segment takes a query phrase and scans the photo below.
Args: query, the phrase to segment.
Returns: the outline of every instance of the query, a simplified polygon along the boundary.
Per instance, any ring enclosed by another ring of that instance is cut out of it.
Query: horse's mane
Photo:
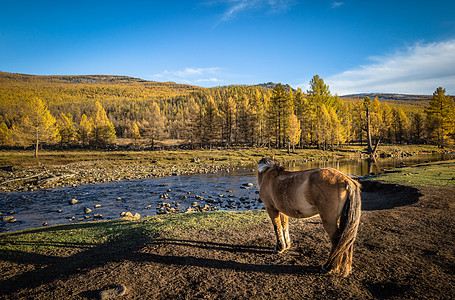
[[[273,164],[272,168],[273,168],[278,171],[280,172],[282,171],[286,171],[285,167],[282,164],[282,163],[277,160],[276,161],[273,157],[271,160],[271,161]]]

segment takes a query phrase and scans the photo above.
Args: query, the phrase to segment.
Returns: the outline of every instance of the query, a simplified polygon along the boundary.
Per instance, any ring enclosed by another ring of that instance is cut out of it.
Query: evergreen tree
[[[426,107],[425,111],[427,115],[427,126],[430,137],[432,139],[437,143],[440,148],[442,148],[454,142],[455,134],[455,107],[454,100],[449,95],[445,95],[446,90],[439,86],[434,93],[428,107]]]

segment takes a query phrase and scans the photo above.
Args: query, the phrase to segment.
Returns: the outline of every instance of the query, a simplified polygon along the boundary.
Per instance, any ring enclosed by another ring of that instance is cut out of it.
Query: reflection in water
[[[0,220],[0,232],[8,229],[14,231],[41,226],[46,221],[49,225],[74,223],[80,221],[93,220],[94,214],[101,214],[104,219],[117,219],[122,211],[128,211],[144,216],[156,214],[158,205],[163,202],[173,205],[179,204],[178,208],[184,210],[196,202],[202,205],[209,204],[223,210],[237,210],[260,209],[264,206],[258,201],[256,169],[240,169],[229,172],[222,171],[214,174],[203,174],[125,181],[88,185],[82,185],[75,187],[63,187],[46,190],[39,190],[31,192],[13,192],[0,194],[0,211],[3,216],[14,216],[16,223],[10,223]],[[292,170],[299,170],[330,167],[338,169],[343,173],[363,176],[373,172],[378,174],[381,170],[403,165],[415,164],[424,162],[450,159],[455,156],[448,155],[423,155],[411,157],[379,159],[373,164],[366,159],[350,160],[345,159],[339,160],[334,159],[296,164],[291,164],[286,167]],[[67,204],[73,197],[79,201],[76,205]],[[86,207],[91,209],[93,213],[87,214],[83,211]],[[245,183],[254,183],[253,187],[246,187]],[[167,198],[161,198],[165,193]]]
[[[429,155],[419,155],[407,157],[381,158],[377,158],[375,163],[368,159],[333,159],[309,161],[304,163],[292,163],[285,166],[290,170],[302,170],[316,168],[335,168],[346,174],[362,176],[374,173],[376,174],[384,172],[383,170],[401,166],[410,165],[434,161],[453,159],[454,155],[444,154],[433,154]]]

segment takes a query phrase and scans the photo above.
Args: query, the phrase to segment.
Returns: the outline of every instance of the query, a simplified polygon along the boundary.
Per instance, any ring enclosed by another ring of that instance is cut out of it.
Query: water
[[[256,174],[254,169],[238,169],[230,172],[221,171],[214,174],[204,174],[147,179],[128,180],[91,185],[82,185],[75,187],[63,187],[47,190],[39,190],[31,192],[14,192],[0,194],[0,210],[2,217],[10,215],[17,219],[17,223],[8,223],[0,220],[0,231],[14,231],[42,226],[45,221],[49,225],[74,223],[94,220],[94,214],[101,214],[103,220],[116,219],[120,217],[120,213],[129,211],[133,214],[138,213],[142,216],[155,215],[164,201],[172,207],[184,211],[195,202],[202,206],[206,204],[219,210],[237,210],[262,209],[264,205],[259,201]],[[378,159],[377,164],[369,164],[366,159],[350,160],[345,159],[337,160],[312,161],[298,164],[291,164],[286,167],[292,170],[299,170],[323,167],[331,167],[336,168],[345,173],[362,176],[373,172],[377,173],[381,170],[403,165],[409,165],[432,161],[452,159],[454,155],[421,155],[413,157]],[[73,198],[79,201],[75,206],[68,203]],[[86,207],[92,210],[88,215],[83,211]],[[245,187],[246,183],[253,183],[253,187]],[[162,198],[166,193],[167,199]],[[99,208],[94,207],[101,204]]]

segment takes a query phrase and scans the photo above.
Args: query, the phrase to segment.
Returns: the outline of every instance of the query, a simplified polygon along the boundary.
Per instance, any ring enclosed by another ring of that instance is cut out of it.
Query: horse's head
[[[280,164],[275,160],[271,158],[267,157],[262,157],[262,158],[258,163],[258,173],[262,173],[264,172],[271,167],[278,166],[280,166]]]

